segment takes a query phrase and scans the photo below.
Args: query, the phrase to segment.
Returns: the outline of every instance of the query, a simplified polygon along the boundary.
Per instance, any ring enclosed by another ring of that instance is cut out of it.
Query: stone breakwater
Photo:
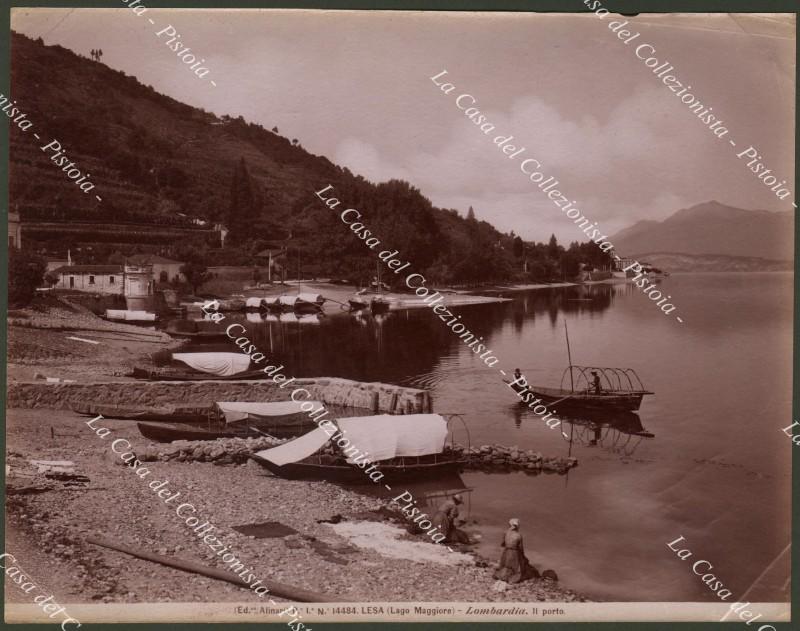
[[[468,448],[458,445],[454,447],[455,451],[459,452],[466,458],[465,469],[476,469],[488,471],[500,471],[519,470],[534,474],[545,472],[562,474],[578,464],[577,457],[544,457],[541,453],[530,450],[523,450],[514,445],[510,447],[495,444]]]
[[[183,440],[170,443],[149,444],[143,449],[136,449],[137,457],[142,461],[211,462],[218,465],[243,464],[248,461],[248,454],[280,444],[286,441],[267,437],[219,439],[212,441],[191,441]],[[469,449],[456,445],[453,451],[465,457],[464,469],[473,469],[495,472],[515,470],[533,474],[544,472],[562,474],[577,465],[577,458],[545,457],[539,452],[519,450],[516,446],[486,445]]]
[[[64,409],[75,405],[95,402],[107,405],[140,405],[144,407],[157,407],[171,404],[176,405],[209,406],[218,401],[240,401],[263,402],[288,400],[291,390],[282,389],[270,380],[222,381],[127,381],[92,383],[68,383],[12,382],[8,385],[7,406],[14,408],[45,408]],[[429,393],[424,390],[374,382],[368,383],[345,379],[321,378],[296,379],[292,386],[306,388],[313,398],[326,404],[362,408],[373,413],[424,413],[432,410],[432,401]]]
[[[138,447],[134,450],[139,460],[144,461],[209,462],[219,465],[245,464],[248,460],[248,454],[275,446],[286,441],[265,437],[241,439],[243,438],[219,439],[212,441],[193,441],[183,440],[166,443],[149,444],[143,449]]]

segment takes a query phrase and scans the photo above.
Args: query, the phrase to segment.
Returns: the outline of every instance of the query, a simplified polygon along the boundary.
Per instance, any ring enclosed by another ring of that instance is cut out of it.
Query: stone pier
[[[98,403],[109,405],[156,407],[169,405],[198,406],[210,405],[217,401],[239,401],[262,402],[289,400],[292,390],[305,387],[313,399],[327,404],[361,408],[367,413],[423,413],[432,411],[432,402],[429,391],[374,382],[369,383],[337,378],[308,378],[298,379],[282,389],[270,380],[248,381],[127,381],[92,383],[68,383],[12,382],[8,383],[7,408],[69,408],[76,404]],[[295,395],[300,400],[305,398],[305,393]]]

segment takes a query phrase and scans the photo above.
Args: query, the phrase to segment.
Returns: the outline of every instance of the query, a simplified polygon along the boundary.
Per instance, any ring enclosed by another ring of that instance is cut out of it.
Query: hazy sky
[[[754,144],[768,166],[794,189],[795,22],[792,15],[644,15],[628,18],[564,14],[150,9],[141,17],[124,9],[17,9],[12,14],[13,29],[87,55],[92,47],[104,50],[103,62],[176,99],[221,115],[240,116],[299,140],[303,146],[373,180],[408,179],[437,205],[463,212],[472,204],[478,217],[531,239],[544,240],[553,232],[564,242],[586,238],[519,170],[519,161],[504,156],[491,142],[498,134],[509,135],[561,182],[558,188],[609,235],[641,219],[663,219],[681,208],[712,199],[746,209],[791,210],[794,196],[781,202],[735,155]],[[673,72],[731,131],[720,140],[633,53],[639,42],[652,44],[657,58],[676,67]],[[185,44],[205,60],[210,71],[205,80],[198,79],[154,33],[171,23]],[[468,92],[496,129],[486,136],[455,105],[456,95]],[[627,28],[642,34],[627,46],[607,28],[614,19],[629,20]],[[457,91],[445,96],[429,79],[445,69]]]

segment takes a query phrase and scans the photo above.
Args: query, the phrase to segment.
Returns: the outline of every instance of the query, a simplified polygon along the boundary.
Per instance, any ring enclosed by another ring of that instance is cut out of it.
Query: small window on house
[[[90,285],[95,284],[95,276],[91,275],[89,277],[89,281],[88,281]]]
[[[110,276],[109,279],[109,284],[115,284],[115,278],[114,276]]]

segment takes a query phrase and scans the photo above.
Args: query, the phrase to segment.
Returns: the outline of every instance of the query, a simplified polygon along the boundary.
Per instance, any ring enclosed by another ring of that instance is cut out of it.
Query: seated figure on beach
[[[444,542],[469,543],[469,536],[464,532],[460,530],[456,527],[456,520],[459,515],[458,507],[463,501],[461,494],[456,494],[439,506],[438,510],[432,520],[433,525],[437,527],[439,531],[445,535]]]
[[[503,549],[498,568],[494,573],[493,578],[509,583],[518,583],[525,580],[538,577],[539,573],[529,562],[524,553],[523,541],[519,529],[519,520],[513,517],[509,522],[509,528],[506,532],[501,545]]]

